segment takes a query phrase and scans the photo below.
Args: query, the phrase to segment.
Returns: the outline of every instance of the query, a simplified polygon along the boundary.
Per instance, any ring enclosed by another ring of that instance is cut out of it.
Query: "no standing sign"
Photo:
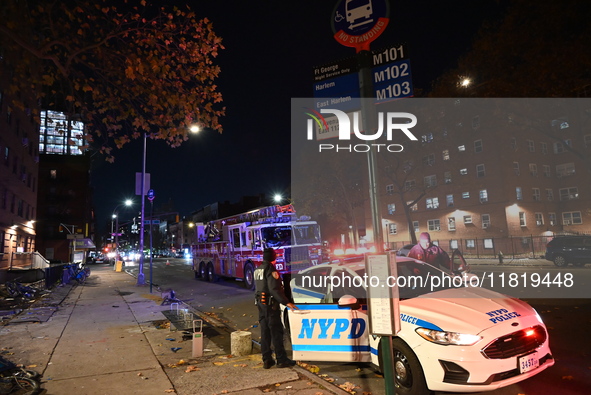
[[[365,50],[369,50],[369,45],[373,41],[384,31],[388,24],[389,20],[389,8],[387,0],[340,0],[337,4],[332,15],[332,27],[335,39],[342,45],[355,48],[357,52]]]

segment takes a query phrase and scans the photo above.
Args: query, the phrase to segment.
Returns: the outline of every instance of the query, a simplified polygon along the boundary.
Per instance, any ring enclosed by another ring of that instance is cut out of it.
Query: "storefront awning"
[[[92,240],[88,238],[85,238],[81,239],[74,239],[74,250],[91,249],[95,249],[96,247]]]

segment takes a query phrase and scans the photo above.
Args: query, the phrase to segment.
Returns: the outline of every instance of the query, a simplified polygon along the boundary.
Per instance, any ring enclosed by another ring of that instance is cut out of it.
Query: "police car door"
[[[294,360],[317,361],[360,362],[371,362],[371,356],[368,333],[369,327],[366,306],[362,306],[357,309],[336,304],[297,304],[300,310],[289,310],[289,319],[293,356]]]

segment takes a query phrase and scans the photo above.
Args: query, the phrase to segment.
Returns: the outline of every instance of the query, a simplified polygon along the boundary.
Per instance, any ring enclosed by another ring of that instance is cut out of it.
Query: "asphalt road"
[[[573,395],[587,394],[591,385],[591,338],[588,333],[591,328],[591,291],[586,292],[587,298],[560,298],[560,292],[553,293],[540,284],[534,287],[531,281],[546,277],[554,280],[559,272],[563,280],[566,273],[572,273],[572,278],[581,289],[591,289],[591,266],[580,268],[526,267],[486,265],[482,266],[473,266],[473,272],[481,278],[483,274],[497,280],[492,288],[500,292],[523,298],[537,310],[548,327],[552,351],[556,359],[555,365],[531,379],[511,386],[487,393],[493,395],[541,395],[550,394]],[[252,291],[244,289],[243,282],[223,279],[213,284],[194,279],[189,260],[177,259],[154,259],[153,272],[154,293],[159,293],[157,286],[162,290],[173,289],[179,299],[233,329],[251,331],[256,342],[260,337]],[[385,394],[384,379],[368,364],[311,363],[321,368],[319,374],[326,374],[338,383],[351,382],[358,386],[357,393],[369,392],[373,395]],[[529,282],[525,289],[514,282],[512,288],[509,283],[511,273],[515,273],[511,278]],[[149,263],[146,262],[144,273],[149,281]],[[127,265],[126,270],[137,273],[137,267]],[[504,272],[505,284],[499,282]],[[557,282],[546,288],[557,288]]]

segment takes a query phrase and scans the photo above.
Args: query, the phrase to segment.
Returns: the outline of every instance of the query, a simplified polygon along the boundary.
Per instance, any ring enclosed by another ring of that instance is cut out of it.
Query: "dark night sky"
[[[312,97],[312,67],[355,55],[355,50],[339,45],[332,36],[330,15],[338,0],[258,1],[210,1],[186,0],[196,13],[213,21],[214,31],[222,37],[225,48],[217,58],[222,70],[218,82],[227,110],[222,122],[225,131],[221,134],[206,130],[193,136],[179,148],[169,148],[161,141],[148,140],[147,172],[151,174],[151,186],[156,192],[155,207],[172,199],[176,211],[185,216],[205,205],[218,201],[237,202],[241,196],[283,192],[290,184],[290,98],[295,97]],[[405,42],[409,52],[415,89],[429,90],[432,81],[445,70],[454,67],[457,57],[467,50],[483,20],[497,18],[503,8],[496,0],[443,1],[390,2],[390,22],[384,34],[371,45],[372,50]],[[111,165],[98,156],[93,163],[92,178],[99,230],[104,227],[115,207],[129,197],[134,197],[139,211],[139,199],[135,194],[135,172],[141,172],[142,143],[136,141],[115,152],[116,162]]]

